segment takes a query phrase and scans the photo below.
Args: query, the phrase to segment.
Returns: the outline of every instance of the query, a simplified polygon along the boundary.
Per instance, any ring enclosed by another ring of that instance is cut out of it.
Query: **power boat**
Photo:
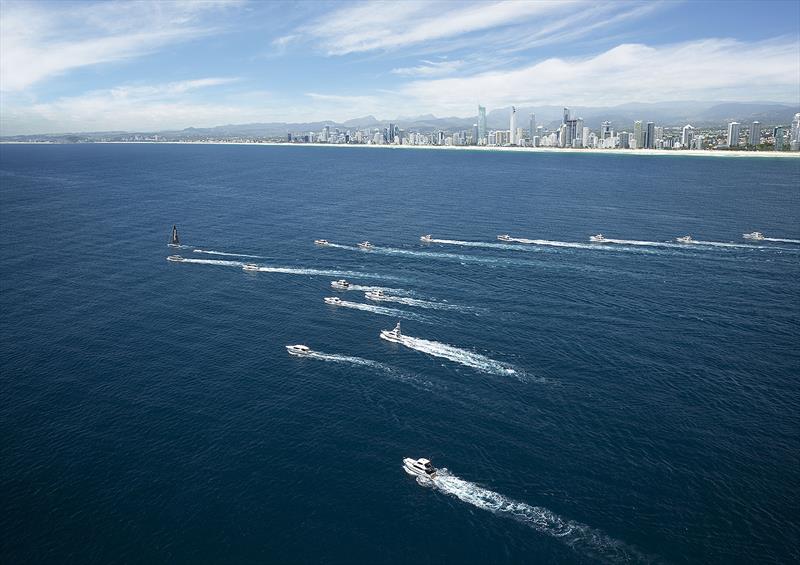
[[[421,241],[424,242],[428,243],[432,241],[432,239],[433,239],[431,234],[425,234],[427,235],[422,235],[420,238]]]
[[[324,300],[325,303],[331,305],[340,305],[342,302],[340,298],[336,297],[325,297]]]
[[[169,261],[177,262],[181,262],[185,260],[182,256],[178,255],[171,255],[167,257],[168,262]]]
[[[378,289],[377,290],[369,291],[365,293],[365,298],[369,300],[378,301],[384,300],[386,296],[382,290]]]
[[[436,478],[437,469],[433,467],[431,463],[428,459],[422,458],[415,460],[411,458],[403,458],[403,468],[406,473],[413,476],[421,476],[430,479]]]
[[[590,242],[602,242],[606,241],[606,238],[602,235],[604,234],[598,234],[590,236]]]
[[[364,249],[372,249],[374,246],[368,241],[364,241],[357,244],[359,248]]]
[[[511,241],[512,239],[510,235],[508,234],[502,234],[497,236],[497,239],[503,241]]]
[[[398,322],[396,326],[393,330],[382,330],[380,333],[380,338],[393,342],[400,343],[402,342],[402,337],[400,326],[400,322]]]
[[[676,241],[679,243],[687,244],[691,243],[695,243],[694,242],[693,238],[689,235],[678,237],[677,236]]]
[[[756,231],[754,232],[742,234],[744,239],[759,241],[763,240],[765,237],[763,233]]]
[[[248,263],[243,265],[243,267],[242,267],[244,271],[258,271],[260,267],[256,264],[252,263]]]
[[[348,290],[351,285],[349,282],[344,279],[339,279],[341,280],[332,281],[330,284],[332,288],[342,290]]]
[[[330,243],[328,240],[324,239],[316,239],[315,241],[314,239],[314,244],[322,246],[329,245]]]
[[[168,246],[173,247],[180,247],[180,242],[176,225],[173,225],[171,237]]]
[[[299,345],[289,345],[285,346],[289,354],[297,356],[304,356],[309,354],[313,351],[307,346],[298,344]]]

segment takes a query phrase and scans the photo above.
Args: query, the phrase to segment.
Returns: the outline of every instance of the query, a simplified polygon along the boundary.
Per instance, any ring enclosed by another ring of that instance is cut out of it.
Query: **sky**
[[[478,102],[490,109],[515,105],[610,106],[632,102],[699,101],[773,101],[800,105],[800,2],[794,1],[553,1],[497,0],[481,2],[412,0],[388,2],[217,0],[50,2],[0,0],[0,135],[94,131],[149,131],[257,122],[341,121],[368,115],[382,119],[429,114],[466,117],[475,115]]]

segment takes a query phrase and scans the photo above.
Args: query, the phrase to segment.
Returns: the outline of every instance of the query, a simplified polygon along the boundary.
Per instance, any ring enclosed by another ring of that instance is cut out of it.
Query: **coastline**
[[[512,152],[532,154],[544,153],[591,154],[645,156],[670,156],[751,158],[800,158],[800,151],[784,151],[778,152],[756,151],[674,150],[652,149],[609,149],[585,148],[527,147],[447,146],[425,145],[388,145],[366,144],[339,144],[272,142],[258,143],[253,142],[203,141],[100,141],[88,143],[62,143],[27,141],[0,141],[0,145],[80,145],[103,144],[159,144],[182,145],[234,145],[267,147],[271,146],[286,147],[364,148],[399,150],[479,151],[490,152]]]

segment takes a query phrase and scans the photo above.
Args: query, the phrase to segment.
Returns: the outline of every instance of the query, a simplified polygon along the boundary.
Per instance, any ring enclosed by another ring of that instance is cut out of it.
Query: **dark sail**
[[[179,245],[180,243],[177,230],[176,225],[173,225],[171,241],[170,242],[171,245]]]

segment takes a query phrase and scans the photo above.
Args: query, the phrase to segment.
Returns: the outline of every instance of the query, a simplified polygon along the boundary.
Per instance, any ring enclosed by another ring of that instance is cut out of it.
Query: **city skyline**
[[[720,4],[713,2],[674,3],[512,2],[407,2],[400,4],[311,2],[299,4],[219,0],[211,2],[2,2],[0,11],[2,135],[51,132],[120,130],[149,131],[237,123],[281,121],[345,120],[370,114],[388,118],[426,114],[474,117],[474,106],[603,105],[691,100],[800,102],[800,72],[797,3],[778,2]],[[521,114],[520,126],[529,118]]]

